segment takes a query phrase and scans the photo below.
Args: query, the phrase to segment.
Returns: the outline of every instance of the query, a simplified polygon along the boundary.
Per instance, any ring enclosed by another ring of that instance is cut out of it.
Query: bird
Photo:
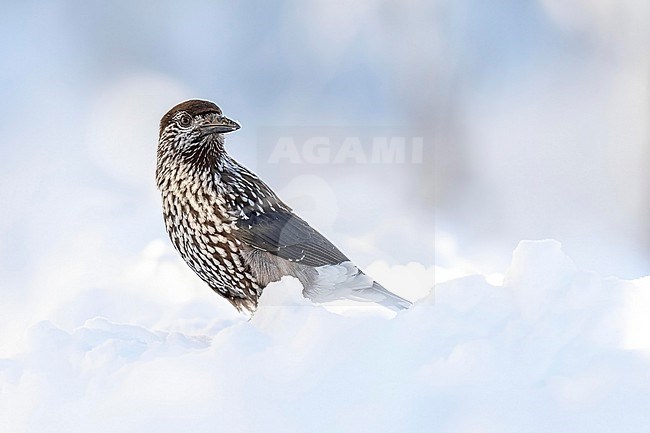
[[[255,313],[263,288],[287,275],[297,278],[303,286],[303,295],[317,303],[346,299],[376,303],[395,311],[409,308],[410,302],[386,289],[367,275],[326,238],[297,215],[259,177],[232,158],[225,150],[225,135],[240,129],[239,123],[224,116],[222,111],[215,103],[205,100],[193,99],[176,104],[160,120],[156,168],[156,182],[161,195],[164,224],[172,244],[190,268],[214,291],[226,299],[240,312]]]

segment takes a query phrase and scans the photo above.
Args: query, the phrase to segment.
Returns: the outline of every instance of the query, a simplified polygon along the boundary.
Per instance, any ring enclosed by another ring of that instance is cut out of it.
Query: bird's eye
[[[190,127],[192,123],[192,119],[190,115],[186,114],[184,114],[180,117],[179,121],[179,125],[183,128],[186,128]]]

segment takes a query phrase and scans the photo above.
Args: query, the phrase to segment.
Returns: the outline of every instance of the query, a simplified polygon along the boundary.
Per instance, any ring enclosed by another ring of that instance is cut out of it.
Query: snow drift
[[[144,315],[157,325],[118,323],[98,316],[70,329],[42,321],[27,330],[25,349],[0,361],[0,431],[7,432],[300,432],[396,432],[584,432],[645,431],[650,420],[650,337],[646,334],[650,299],[650,278],[627,282],[578,269],[555,241],[523,242],[518,246],[502,284],[490,284],[478,274],[442,282],[409,310],[390,317],[373,308],[326,308],[302,298],[298,280],[287,278],[266,288],[258,311],[250,321],[231,312],[225,305],[202,307],[184,299],[167,302],[176,317],[165,322],[164,304]],[[410,282],[400,294],[412,297],[424,292],[433,271],[420,266],[375,268],[395,282]],[[162,273],[168,281],[175,282],[164,270],[165,255],[150,254],[129,277],[142,282]],[[102,304],[118,304],[131,311],[124,291],[102,294]],[[142,290],[167,300],[162,281]],[[89,301],[71,300],[76,310],[96,311]]]

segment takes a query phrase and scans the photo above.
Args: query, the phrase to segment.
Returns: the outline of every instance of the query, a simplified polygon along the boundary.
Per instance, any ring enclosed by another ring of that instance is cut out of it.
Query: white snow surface
[[[452,277],[431,289],[435,274],[454,275],[454,271],[415,264],[391,267],[378,262],[366,271],[400,295],[417,301],[411,309],[392,316],[381,308],[315,305],[302,297],[299,281],[287,278],[266,288],[258,311],[250,320],[236,312],[189,274],[161,241],[150,245],[126,276],[123,289],[71,293],[63,297],[51,320],[30,325],[19,349],[0,360],[0,432],[8,432],[361,432],[646,432],[650,416],[650,336],[647,332],[650,301],[650,277],[629,282],[578,269],[555,241],[522,241],[514,252],[510,268],[502,275]],[[63,321],[66,312],[75,313]]]

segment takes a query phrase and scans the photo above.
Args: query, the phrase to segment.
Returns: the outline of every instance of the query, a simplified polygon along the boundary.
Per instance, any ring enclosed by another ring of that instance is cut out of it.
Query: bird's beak
[[[223,116],[218,118],[216,122],[214,123],[203,125],[201,127],[202,135],[207,135],[217,133],[226,133],[235,131],[240,129],[240,125],[236,122],[226,117]]]

